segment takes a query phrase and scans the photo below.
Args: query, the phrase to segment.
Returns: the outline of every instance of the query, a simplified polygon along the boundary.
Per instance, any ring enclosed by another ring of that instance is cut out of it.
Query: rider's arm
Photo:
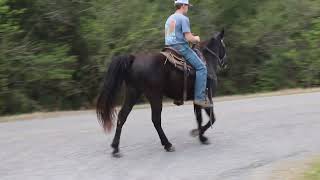
[[[194,36],[191,32],[188,32],[184,33],[185,38],[187,41],[195,44],[200,42],[200,37],[198,36]]]
[[[192,44],[196,44],[200,42],[200,40],[199,36],[194,36],[191,32],[189,18],[186,17],[182,19],[182,31],[184,34],[185,39],[189,42],[194,43]]]

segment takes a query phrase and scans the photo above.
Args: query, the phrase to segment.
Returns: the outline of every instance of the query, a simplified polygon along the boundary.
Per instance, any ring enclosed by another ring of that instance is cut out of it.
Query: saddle
[[[174,103],[175,104],[179,106],[184,104],[184,100],[185,102],[187,99],[187,89],[188,77],[191,76],[195,76],[196,72],[195,70],[185,59],[178,51],[171,47],[168,46],[164,48],[160,53],[166,57],[165,65],[168,62],[175,66],[176,68],[184,73],[184,78],[183,95],[183,99],[181,100],[175,100]],[[200,50],[196,48],[193,48],[193,49],[203,62],[206,64],[205,58],[203,56]]]
[[[184,72],[186,68],[190,75],[195,75],[195,70],[185,59],[177,50],[171,47],[167,46],[160,52],[162,54],[167,58],[165,64],[167,61],[174,65],[177,69]],[[193,49],[200,58],[205,65],[206,63],[206,61],[202,54],[200,50],[196,48],[193,48]]]

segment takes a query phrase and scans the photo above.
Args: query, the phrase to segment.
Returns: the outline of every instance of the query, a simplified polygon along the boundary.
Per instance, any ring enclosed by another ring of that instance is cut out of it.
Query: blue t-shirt
[[[189,32],[191,32],[190,27],[189,18],[179,13],[174,13],[176,14],[172,14],[167,20],[165,26],[165,45],[169,45],[182,44],[188,43],[184,36],[184,33]]]

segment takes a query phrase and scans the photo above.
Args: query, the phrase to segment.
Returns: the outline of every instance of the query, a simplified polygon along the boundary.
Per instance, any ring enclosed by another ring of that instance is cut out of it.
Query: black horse
[[[164,96],[168,97],[175,100],[181,100],[183,95],[184,80],[184,73],[176,68],[171,63],[166,63],[166,57],[160,53],[157,53],[148,55],[144,54],[128,55],[114,57],[105,76],[102,90],[97,101],[97,114],[99,121],[105,130],[110,131],[113,125],[113,120],[116,114],[115,110],[116,100],[116,95],[124,81],[125,85],[125,99],[121,109],[118,115],[117,125],[114,139],[112,143],[113,155],[118,157],[119,153],[119,145],[122,128],[127,118],[133,107],[143,93],[151,105],[152,115],[152,121],[157,131],[164,149],[168,151],[174,151],[174,148],[167,138],[161,126],[162,101]],[[224,34],[224,29],[209,40],[200,44],[200,49],[207,62],[208,72],[208,87],[211,87],[208,94],[215,92],[216,86],[216,73],[218,66],[222,67],[226,67],[226,49],[223,42]],[[206,125],[202,126],[201,107],[195,105],[194,109],[199,128],[192,133],[197,133],[201,142],[206,145],[209,141],[203,134],[215,121],[215,117],[213,112],[213,108],[205,109],[206,113],[210,116],[210,120]],[[188,79],[187,96],[187,100],[193,100],[194,94],[194,85],[195,77],[191,75]]]

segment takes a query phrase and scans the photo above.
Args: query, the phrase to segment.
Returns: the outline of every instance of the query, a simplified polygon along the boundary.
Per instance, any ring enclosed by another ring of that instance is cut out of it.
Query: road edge
[[[222,96],[214,98],[214,102],[219,102],[230,101],[246,99],[259,98],[266,97],[281,96],[299,94],[304,94],[311,93],[320,92],[320,88],[312,88],[304,89],[300,88],[298,89],[288,89],[270,92],[263,92],[252,94],[239,95],[227,96]],[[92,113],[95,111],[91,109],[91,110],[69,111],[46,112],[38,112],[27,114],[16,115],[8,116],[0,116],[0,123],[26,120],[39,119],[45,119],[58,117],[63,116],[73,116],[76,114],[78,115]],[[142,109],[147,108],[150,106],[147,104],[139,104],[134,107],[134,109]],[[164,106],[168,107],[172,106],[176,106],[170,101],[166,101],[168,102],[164,102]],[[193,103],[191,102],[186,102],[185,105],[190,105]]]

